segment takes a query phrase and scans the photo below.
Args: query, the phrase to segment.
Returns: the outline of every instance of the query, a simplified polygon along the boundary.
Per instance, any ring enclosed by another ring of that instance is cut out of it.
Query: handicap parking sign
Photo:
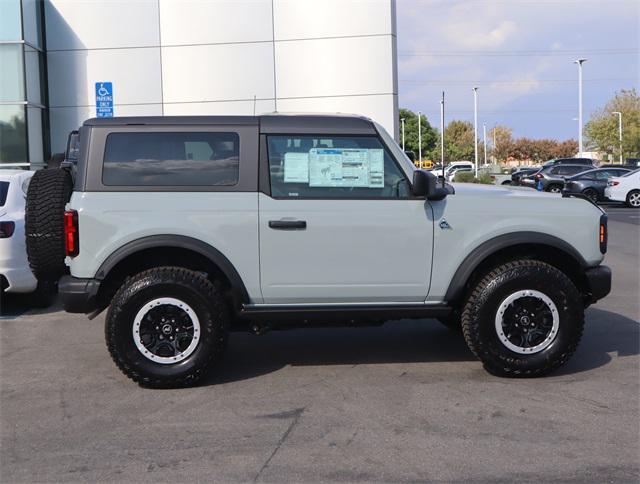
[[[111,82],[95,82],[96,104],[96,117],[114,117],[113,108],[113,88]]]

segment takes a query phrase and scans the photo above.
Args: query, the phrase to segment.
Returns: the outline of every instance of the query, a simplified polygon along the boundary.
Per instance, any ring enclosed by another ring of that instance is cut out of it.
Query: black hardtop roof
[[[165,126],[177,125],[181,126],[206,125],[233,125],[260,126],[260,131],[264,133],[281,133],[327,132],[331,130],[344,130],[356,133],[376,133],[372,120],[363,116],[339,114],[268,114],[256,116],[150,116],[128,117],[93,118],[86,120],[82,125],[87,126],[140,126],[144,125]]]

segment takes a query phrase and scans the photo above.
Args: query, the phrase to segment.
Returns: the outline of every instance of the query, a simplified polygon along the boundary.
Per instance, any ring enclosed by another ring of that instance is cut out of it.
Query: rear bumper
[[[6,292],[17,293],[29,293],[35,291],[37,287],[37,281],[28,267],[16,269],[0,268],[0,273],[6,282]]]
[[[612,274],[611,269],[607,266],[601,265],[596,267],[590,268],[585,271],[585,275],[589,290],[588,299],[591,304],[603,298],[610,293],[611,287]]]
[[[97,304],[97,295],[100,287],[101,281],[94,279],[83,279],[70,276],[63,276],[58,283],[58,292],[65,311],[72,313],[90,313],[96,310]]]

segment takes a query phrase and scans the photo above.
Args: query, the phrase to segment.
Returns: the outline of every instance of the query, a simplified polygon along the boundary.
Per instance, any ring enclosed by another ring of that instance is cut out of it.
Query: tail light
[[[15,223],[12,221],[6,221],[4,222],[0,222],[0,239],[6,238],[10,238],[13,234],[15,230]]]
[[[613,180],[608,182],[608,186],[615,186],[619,185],[620,182],[615,180]]]
[[[538,173],[539,174],[535,174],[534,178],[537,180],[539,180],[543,178],[543,175]]]
[[[608,229],[607,224],[608,218],[606,214],[602,214],[600,218],[599,233],[599,241],[600,253],[605,254],[607,250],[608,236]]]
[[[65,239],[66,255],[72,257],[78,256],[79,251],[79,243],[78,220],[78,213],[74,210],[67,210],[64,215],[64,229]]]

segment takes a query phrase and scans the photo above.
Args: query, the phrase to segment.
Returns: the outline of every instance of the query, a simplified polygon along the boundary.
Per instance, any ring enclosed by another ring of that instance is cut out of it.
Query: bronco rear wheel
[[[470,349],[483,363],[486,370],[498,376],[519,377],[541,376],[554,370],[566,362],[576,349],[582,334],[584,322],[584,308],[579,292],[571,280],[562,272],[553,266],[537,260],[517,260],[500,265],[484,276],[472,291],[466,302],[462,315],[462,328],[465,339]]]
[[[106,317],[105,330],[107,346],[114,361],[123,373],[143,386],[156,387],[180,387],[194,384],[204,376],[210,367],[221,355],[225,347],[229,317],[227,305],[213,283],[197,272],[175,267],[160,267],[143,272],[126,281],[114,297]]]

